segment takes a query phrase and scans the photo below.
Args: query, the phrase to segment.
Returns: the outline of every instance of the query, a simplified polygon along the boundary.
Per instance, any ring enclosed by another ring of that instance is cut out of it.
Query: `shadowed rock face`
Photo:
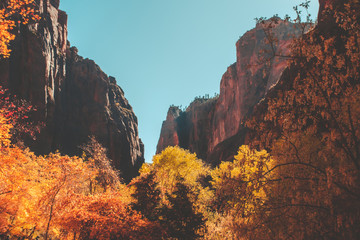
[[[16,38],[12,44],[12,53],[10,59],[0,61],[0,79],[3,85],[10,89],[12,93],[31,102],[38,110],[33,121],[42,121],[46,125],[35,142],[31,141],[26,143],[37,153],[45,154],[58,149],[64,153],[72,155],[82,153],[78,147],[88,141],[88,136],[93,135],[108,149],[108,155],[113,161],[113,165],[120,171],[123,178],[128,181],[137,174],[139,168],[144,161],[144,147],[138,136],[137,119],[121,88],[117,86],[114,78],[108,76],[91,60],[78,56],[76,48],[70,48],[67,38],[67,14],[59,9],[59,0],[37,0],[42,18],[39,23],[20,27]]]
[[[161,130],[161,137],[157,145],[157,152],[161,151],[168,146],[174,146],[179,145],[179,140],[178,129],[179,125],[177,120],[181,119],[180,118],[180,113],[183,113],[182,112],[178,107],[172,106],[171,106],[168,111],[166,120],[163,123]]]
[[[244,34],[236,44],[237,50],[237,61],[233,65],[229,66],[222,78],[220,86],[220,94],[217,98],[199,101],[195,101],[183,112],[177,109],[176,114],[169,110],[167,119],[163,124],[157,150],[159,152],[168,146],[175,145],[188,149],[193,152],[196,152],[199,157],[211,163],[216,164],[220,161],[225,160],[228,156],[223,152],[236,153],[237,148],[243,143],[245,131],[242,123],[251,113],[254,107],[278,81],[283,71],[287,66],[286,58],[276,57],[268,61],[264,61],[269,58],[271,49],[261,24],[258,24],[255,28]],[[279,21],[271,31],[278,38],[278,43],[274,49],[277,55],[285,55],[289,54],[289,46],[293,37],[299,36],[301,32],[299,28],[290,23]],[[231,145],[229,139],[236,139],[236,147]],[[265,50],[265,54],[261,52]]]

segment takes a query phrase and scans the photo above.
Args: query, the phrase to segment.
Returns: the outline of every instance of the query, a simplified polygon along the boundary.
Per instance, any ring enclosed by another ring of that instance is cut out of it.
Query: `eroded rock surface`
[[[120,170],[123,178],[128,181],[137,174],[139,168],[144,161],[144,147],[138,135],[137,119],[130,105],[124,96],[124,92],[116,83],[115,79],[106,75],[94,61],[80,57],[75,47],[71,48],[67,40],[67,14],[59,9],[59,0],[37,0],[42,18],[39,23],[20,27],[16,38],[12,44],[12,53],[10,59],[0,61],[0,79],[3,84],[19,97],[27,100],[38,109],[33,121],[42,121],[46,125],[35,142],[26,142],[35,152],[44,154],[57,150],[70,155],[81,154],[79,146],[87,142],[90,135],[94,135],[100,143],[106,147],[115,167]]]

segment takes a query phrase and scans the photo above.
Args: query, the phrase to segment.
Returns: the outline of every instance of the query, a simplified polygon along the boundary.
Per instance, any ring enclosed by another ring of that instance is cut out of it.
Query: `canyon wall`
[[[290,88],[291,83],[300,70],[288,65],[286,57],[290,52],[291,39],[299,36],[303,33],[298,26],[280,21],[270,29],[277,40],[275,45],[269,44],[269,35],[260,24],[253,29],[244,34],[236,44],[237,49],[236,53],[237,61],[227,69],[221,80],[219,98],[196,100],[184,111],[178,110],[174,111],[170,109],[167,118],[163,124],[157,148],[158,153],[168,146],[177,145],[196,153],[198,157],[213,165],[217,165],[222,161],[230,161],[236,153],[239,146],[243,144],[249,144],[252,140],[252,135],[244,125],[245,121],[250,118],[262,118],[267,108],[267,99],[275,99],[284,91]],[[334,17],[334,12],[341,12],[346,7],[345,3],[359,4],[355,1],[347,0],[319,0],[319,9],[317,26],[304,36],[319,39],[329,38],[337,34],[336,21]],[[269,54],[277,57],[269,58]]]
[[[2,84],[18,97],[27,100],[38,109],[32,120],[44,122],[45,126],[41,131],[36,141],[29,141],[25,142],[37,153],[44,154],[57,150],[70,155],[81,154],[79,146],[84,144],[88,141],[88,137],[93,135],[102,145],[108,149],[108,154],[114,165],[120,171],[123,178],[128,181],[137,174],[139,168],[144,161],[144,147],[138,135],[137,119],[121,88],[116,83],[115,79],[106,75],[94,61],[78,56],[76,47],[71,47],[67,39],[67,14],[59,9],[59,0],[37,0],[41,17],[40,22],[26,26],[18,26],[16,39],[11,43],[11,58],[0,61],[0,80]]]
[[[178,145],[191,151],[197,153],[198,157],[214,165],[234,155],[238,147],[244,143],[246,129],[243,126],[243,122],[252,112],[254,106],[260,102],[271,88],[276,85],[283,71],[287,66],[286,56],[289,52],[291,40],[301,34],[300,26],[277,19],[271,19],[274,21],[267,21],[263,24],[259,23],[256,27],[243,35],[236,44],[236,62],[228,67],[221,80],[219,96],[211,99],[196,99],[184,112],[174,106],[169,109],[167,118],[163,124],[156,152],[160,152],[168,146]],[[269,36],[273,36],[276,40],[273,45],[269,43]],[[271,28],[267,27],[272,24]]]

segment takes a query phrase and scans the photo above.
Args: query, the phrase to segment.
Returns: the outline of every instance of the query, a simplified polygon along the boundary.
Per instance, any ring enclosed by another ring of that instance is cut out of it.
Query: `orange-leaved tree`
[[[6,118],[5,111],[0,111],[0,239],[109,239],[113,238],[122,239],[160,239],[164,236],[164,232],[158,223],[150,221],[131,208],[132,202],[131,193],[126,185],[120,183],[117,178],[108,178],[108,172],[112,177],[115,171],[108,165],[106,156],[94,156],[107,167],[106,172],[100,171],[97,163],[90,157],[86,162],[82,158],[65,156],[58,153],[51,153],[45,156],[37,156],[28,149],[18,147],[11,142],[12,115]],[[94,191],[94,189],[101,189],[101,191]]]
[[[0,56],[7,58],[10,54],[11,50],[9,48],[9,42],[15,39],[15,35],[12,31],[17,25],[22,24],[26,24],[33,19],[34,21],[39,20],[39,16],[35,10],[35,0],[1,0],[0,3]]]
[[[127,203],[123,201],[122,193],[109,190],[106,192],[93,195],[86,195],[82,194],[73,196],[66,209],[57,219],[56,224],[67,233],[61,237],[63,238],[74,239],[162,239],[164,231],[161,228],[159,224],[155,222],[151,222],[145,218],[139,213],[131,209],[131,208]]]
[[[35,184],[38,173],[37,165],[35,160],[36,156],[28,150],[24,150],[11,144],[10,140],[11,136],[10,132],[12,125],[1,111],[0,116],[0,162],[1,166],[0,173],[0,203],[1,207],[0,216],[0,236],[5,237],[9,236],[20,237],[29,237],[33,236],[38,220],[36,212],[37,206],[36,198],[34,198],[35,192],[37,192]]]
[[[284,73],[278,85],[270,91],[268,98],[259,105],[253,119],[247,123],[254,131],[259,146],[270,149],[281,179],[272,196],[271,216],[279,216],[271,221],[272,229],[278,239],[287,239],[291,237],[302,239],[358,239],[360,232],[358,227],[360,220],[360,100],[360,23],[360,3],[354,0],[330,1],[320,14],[319,25],[299,39],[295,39],[289,59],[289,67]]]
[[[11,137],[10,130],[12,126],[4,116],[0,113],[0,162],[1,166],[0,173],[0,203],[1,207],[0,216],[0,236],[6,238],[26,238],[30,239],[38,237],[42,237],[46,239],[50,237],[59,237],[59,227],[53,224],[57,217],[64,209],[64,202],[70,201],[72,194],[88,194],[91,180],[96,177],[96,173],[85,163],[80,158],[74,157],[63,156],[58,153],[45,156],[37,156],[29,150],[20,148],[12,144],[10,140]]]

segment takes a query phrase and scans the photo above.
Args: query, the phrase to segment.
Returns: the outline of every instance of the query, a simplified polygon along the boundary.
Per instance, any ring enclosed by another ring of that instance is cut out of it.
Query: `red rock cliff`
[[[226,157],[220,153],[223,145],[227,145],[228,140],[233,138],[244,139],[238,135],[244,131],[242,124],[244,119],[251,113],[253,108],[260,100],[264,98],[268,90],[277,83],[283,71],[288,66],[285,58],[277,57],[273,58],[268,61],[267,51],[260,53],[265,50],[271,51],[262,25],[258,24],[255,28],[244,34],[236,44],[237,50],[237,61],[227,69],[221,80],[220,89],[220,95],[213,99],[204,99],[195,101],[183,112],[179,111],[176,115],[172,115],[172,111],[169,111],[167,120],[163,124],[157,150],[159,152],[169,145],[178,145],[191,151],[196,152],[199,157],[209,162],[216,162]],[[285,55],[289,53],[288,48],[292,38],[300,34],[300,29],[290,23],[279,20],[272,30],[275,37],[279,40],[274,49],[277,55]],[[174,136],[170,139],[180,139],[177,141],[169,141],[169,136]]]
[[[275,98],[288,88],[298,71],[294,66],[288,67],[285,59],[280,58],[274,59],[268,65],[256,63],[261,49],[266,49],[269,45],[264,44],[265,37],[263,31],[258,27],[246,33],[237,43],[237,61],[228,68],[221,81],[220,94],[219,99],[213,99],[210,110],[206,104],[200,105],[196,109],[191,108],[179,113],[179,117],[172,120],[166,120],[163,125],[157,151],[159,152],[167,146],[177,144],[173,142],[166,142],[163,133],[170,135],[184,136],[185,140],[179,140],[178,144],[182,147],[197,153],[203,159],[215,165],[222,161],[231,160],[240,145],[248,143],[251,137],[243,125],[243,120],[252,116],[263,116],[262,112],[266,111],[267,100]],[[359,4],[354,0],[319,0],[318,25],[307,35],[320,40],[339,34],[334,13],[341,12],[346,4]],[[279,44],[275,50],[285,55],[288,53],[289,39],[288,33],[299,34],[292,26],[281,23],[274,28],[275,34],[279,40]],[[178,124],[176,134],[165,126],[171,125],[174,121]],[[190,135],[199,131],[198,129],[203,129],[207,134]],[[205,116],[209,116],[201,119],[191,116]],[[207,149],[197,147],[207,145]]]
[[[10,46],[13,50],[10,59],[0,61],[0,79],[3,84],[19,97],[26,99],[36,106],[38,110],[34,120],[39,120],[45,123],[46,127],[42,130],[36,142],[27,142],[35,152],[45,154],[58,149],[62,152],[73,155],[82,153],[78,147],[88,141],[88,136],[93,135],[106,147],[115,167],[120,170],[123,178],[128,181],[135,175],[143,162],[144,147],[138,135],[137,119],[121,88],[116,83],[115,79],[108,76],[91,60],[78,56],[76,48],[70,48],[67,38],[67,14],[59,9],[59,0],[37,0],[42,18],[39,23],[20,27],[16,38]]]

